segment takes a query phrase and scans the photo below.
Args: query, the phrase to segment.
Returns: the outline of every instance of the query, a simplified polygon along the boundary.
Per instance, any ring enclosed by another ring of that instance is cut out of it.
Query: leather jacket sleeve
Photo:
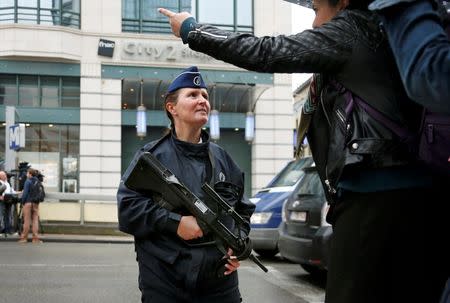
[[[194,30],[189,32],[187,39],[190,48],[209,55],[213,57],[246,69],[259,72],[278,73],[311,73],[318,72],[322,73],[337,72],[350,59],[356,42],[362,32],[358,27],[358,22],[355,14],[344,10],[329,22],[313,30],[306,30],[298,34],[287,36],[286,35],[257,37],[251,34],[228,32],[209,25],[196,24]]]

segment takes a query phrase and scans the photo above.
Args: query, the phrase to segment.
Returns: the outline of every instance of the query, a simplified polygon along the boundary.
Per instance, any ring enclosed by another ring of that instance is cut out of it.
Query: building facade
[[[87,194],[115,194],[122,174],[137,149],[145,143],[161,136],[169,122],[163,109],[163,95],[170,81],[184,68],[194,65],[199,67],[209,88],[211,107],[219,112],[220,126],[220,138],[214,140],[229,152],[246,173],[246,193],[250,195],[265,185],[292,156],[293,127],[291,77],[284,74],[263,74],[246,71],[191,50],[172,35],[166,18],[156,11],[161,6],[177,11],[189,11],[201,22],[208,22],[229,30],[251,32],[259,36],[290,32],[291,22],[290,3],[278,0],[225,0],[220,1],[192,0],[163,1],[149,0],[1,0],[0,5],[0,119],[4,123],[0,131],[0,158],[4,160],[10,137],[5,111],[6,106],[13,106],[15,110],[14,123],[26,123],[26,145],[14,154],[14,166],[24,161],[43,172],[47,191],[76,192]],[[249,143],[245,138],[245,121],[248,111],[256,116],[254,137]],[[137,109],[145,108],[146,126],[143,133],[136,135]]]

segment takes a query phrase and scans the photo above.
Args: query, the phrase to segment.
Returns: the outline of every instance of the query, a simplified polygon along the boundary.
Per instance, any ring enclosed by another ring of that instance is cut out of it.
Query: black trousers
[[[146,303],[208,303],[212,302],[225,303],[237,303],[241,302],[241,298],[238,286],[238,276],[236,272],[231,275],[220,278],[216,277],[214,269],[216,264],[217,258],[221,256],[215,247],[195,249],[178,256],[174,264],[169,264],[152,255],[138,256],[139,272],[139,287],[141,291],[141,302]]]
[[[387,303],[392,302],[425,303],[438,303],[446,281],[449,276],[449,265],[450,253],[448,248],[449,230],[447,205],[449,201],[448,193],[438,193],[440,189],[421,189],[417,188],[382,192],[368,193],[343,192],[341,200],[332,207],[333,231],[332,245],[326,291],[325,303]]]

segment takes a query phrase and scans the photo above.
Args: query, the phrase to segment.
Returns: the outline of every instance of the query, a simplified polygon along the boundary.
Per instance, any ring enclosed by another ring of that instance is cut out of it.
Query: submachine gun
[[[186,186],[182,184],[172,172],[163,166],[155,156],[149,152],[144,152],[139,158],[124,182],[127,187],[138,192],[149,193],[156,193],[161,196],[160,205],[169,209],[173,209],[176,205],[170,205],[175,203],[185,208],[195,217],[203,231],[212,232],[216,245],[222,252],[226,246],[232,249],[238,260],[250,259],[260,267],[263,271],[267,272],[268,270],[252,252],[252,246],[250,238],[247,236],[243,237],[240,232],[239,227],[246,223],[243,219],[209,184],[205,183],[202,186],[202,190],[206,193],[208,202],[206,203],[193,194]],[[218,219],[221,212],[229,215],[234,221],[237,227],[237,235],[230,230]]]

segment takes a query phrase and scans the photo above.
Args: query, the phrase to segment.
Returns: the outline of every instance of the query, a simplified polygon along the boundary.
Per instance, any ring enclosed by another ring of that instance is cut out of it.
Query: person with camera
[[[8,195],[16,194],[14,190],[11,186],[8,181],[7,174],[5,171],[0,171],[0,183],[4,188],[3,192],[0,197],[0,232],[6,237],[8,234],[11,235],[14,233],[13,228],[13,221],[15,210],[15,203],[10,203],[14,201],[12,199],[8,199]]]
[[[32,243],[42,243],[38,235],[39,227],[39,201],[33,196],[33,192],[32,188],[41,181],[37,178],[39,172],[31,167],[27,171],[27,178],[25,182],[23,191],[21,199],[21,202],[23,205],[22,213],[23,217],[23,228],[22,232],[18,241],[20,243],[28,243],[28,235],[30,228],[30,222],[32,226]]]

